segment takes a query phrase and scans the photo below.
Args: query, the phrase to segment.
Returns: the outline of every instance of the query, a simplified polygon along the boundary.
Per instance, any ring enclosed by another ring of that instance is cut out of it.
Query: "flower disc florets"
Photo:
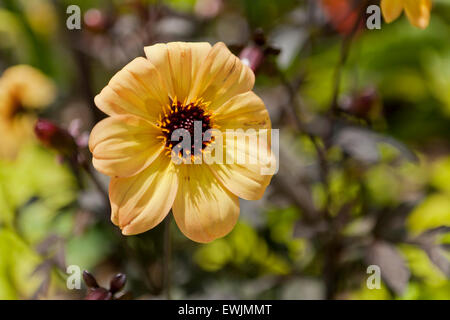
[[[183,103],[174,99],[163,111],[158,122],[158,126],[160,127],[163,134],[160,138],[164,140],[168,155],[170,153],[177,142],[172,140],[173,134],[176,130],[184,129],[188,132],[191,138],[191,150],[187,152],[192,156],[195,154],[194,150],[195,146],[201,146],[202,151],[213,141],[213,137],[209,138],[207,132],[209,130],[213,128],[212,114],[207,111],[207,105],[209,105],[201,100],[188,103]],[[195,130],[196,122],[201,128],[201,134]]]

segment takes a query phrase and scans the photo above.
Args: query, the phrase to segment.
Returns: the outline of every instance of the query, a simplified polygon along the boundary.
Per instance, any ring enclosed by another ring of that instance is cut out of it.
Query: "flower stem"
[[[365,0],[367,1],[362,2],[357,9],[359,11],[359,15],[351,31],[344,39],[342,43],[338,63],[335,69],[334,76],[332,97],[331,106],[329,111],[333,117],[337,114],[338,110],[338,100],[341,87],[343,69],[345,66],[349,56],[351,47],[355,37],[358,33],[359,27],[362,22],[364,18],[365,10],[369,4],[369,0]]]
[[[170,228],[172,219],[172,215],[170,211],[168,215],[165,219],[164,230],[164,261],[163,265],[164,269],[164,276],[163,281],[166,297],[169,300],[171,300],[171,250],[172,252],[171,243],[171,235]]]
[[[102,196],[105,202],[105,205],[109,207],[110,203],[109,200],[108,191],[104,188],[102,184],[95,175],[91,168],[86,161],[81,162],[81,167],[83,168],[87,175],[91,180],[94,184]]]

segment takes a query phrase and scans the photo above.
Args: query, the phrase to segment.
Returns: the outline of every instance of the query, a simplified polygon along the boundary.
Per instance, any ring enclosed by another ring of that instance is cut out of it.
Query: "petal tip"
[[[126,236],[130,236],[138,234],[143,232],[139,232],[132,227],[133,226],[129,224],[123,227],[119,227],[121,228],[122,235]]]

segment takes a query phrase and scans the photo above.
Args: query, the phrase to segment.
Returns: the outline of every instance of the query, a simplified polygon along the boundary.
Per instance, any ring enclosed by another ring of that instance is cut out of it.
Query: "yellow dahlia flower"
[[[242,156],[247,160],[255,156],[256,143],[243,143],[227,137],[224,130],[243,129],[236,138],[248,138],[247,128],[268,132],[271,128],[270,118],[262,100],[252,91],[254,80],[254,73],[231,53],[223,43],[218,43],[212,47],[207,43],[187,43],[177,42],[144,47],[146,58],[136,58],[115,75],[95,99],[97,107],[110,116],[97,124],[91,132],[89,146],[93,156],[93,165],[99,171],[111,177],[109,195],[112,209],[111,220],[120,227],[124,236],[145,232],[160,223],[172,208],[176,223],[183,233],[192,240],[205,243],[228,234],[236,223],[240,212],[238,197],[254,201],[262,196],[274,173],[262,174],[262,170],[272,167],[274,162],[270,149],[270,141],[263,147],[267,153],[256,161],[241,163],[235,161],[220,163],[203,161],[197,164],[198,154],[194,156],[196,140],[189,145],[190,163],[183,155],[181,165],[171,159],[176,152],[172,137],[175,130],[182,128],[193,134],[195,121],[200,122],[202,137],[210,130],[222,130],[208,142],[200,142],[201,156],[207,155],[213,146],[232,160]]]
[[[411,24],[419,28],[424,29],[429,25],[430,18],[432,5],[432,0],[381,0],[381,6],[384,17],[387,23],[390,23],[398,18],[401,14],[404,9],[409,20]]]
[[[33,129],[36,118],[32,111],[40,109],[45,107],[52,103],[56,95],[55,87],[52,81],[40,71],[28,65],[18,65],[6,69],[0,78],[0,133],[2,137],[0,145],[0,158],[13,158],[16,154],[22,144],[28,141],[34,137]]]

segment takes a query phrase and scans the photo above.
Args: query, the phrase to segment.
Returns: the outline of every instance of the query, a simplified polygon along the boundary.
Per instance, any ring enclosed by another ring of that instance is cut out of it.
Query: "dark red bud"
[[[362,118],[369,118],[376,115],[376,110],[378,100],[378,96],[377,92],[375,88],[369,87],[357,93],[353,96],[345,98],[340,105],[341,109],[346,112]]]
[[[89,289],[87,296],[86,295],[85,300],[112,300],[112,296],[111,292],[110,292],[104,288],[91,288],[93,289]]]
[[[121,290],[122,290],[126,283],[126,281],[127,279],[125,274],[119,273],[120,274],[116,274],[110,283],[110,291],[113,295]]]
[[[99,32],[104,31],[107,27],[107,20],[108,20],[103,12],[98,9],[94,8],[90,8],[92,9],[87,10],[83,17],[84,23],[86,26],[90,31]]]
[[[39,140],[45,144],[50,146],[50,142],[54,136],[58,134],[59,129],[56,125],[49,121],[44,119],[38,119],[38,120],[35,126],[35,133]]]
[[[92,288],[98,288],[99,286],[95,278],[92,274],[85,270],[84,272],[83,270],[83,278],[87,287]]]
[[[74,139],[66,130],[61,128],[52,122],[48,120],[44,119],[38,119],[38,121],[36,122],[34,130],[37,137],[43,144],[50,148],[54,149],[64,156],[72,156],[77,153],[78,148],[76,143]]]
[[[240,58],[243,63],[249,67],[255,72],[259,67],[263,61],[264,57],[264,53],[261,47],[257,46],[252,46],[252,45],[244,48],[240,54]]]

